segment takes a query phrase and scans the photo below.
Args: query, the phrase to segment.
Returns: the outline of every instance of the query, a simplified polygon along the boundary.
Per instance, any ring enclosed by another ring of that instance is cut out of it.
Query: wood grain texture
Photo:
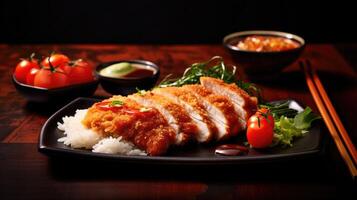
[[[94,65],[108,61],[126,59],[146,59],[158,64],[162,71],[161,78],[168,74],[181,74],[189,64],[206,60],[216,55],[223,56],[226,62],[234,64],[230,56],[221,45],[78,45],[10,45],[1,44],[0,50],[0,199],[111,199],[115,198],[126,199],[257,199],[333,199],[338,197],[349,199],[347,195],[356,195],[346,169],[333,144],[328,143],[325,154],[315,160],[299,161],[271,166],[233,166],[226,169],[165,169],[149,166],[119,166],[108,163],[95,163],[79,160],[50,159],[37,152],[36,145],[41,127],[50,115],[64,105],[45,105],[29,103],[17,93],[11,82],[11,76],[18,59],[34,52],[44,55],[52,51],[58,51],[69,55],[73,58],[82,58],[90,60]],[[302,57],[310,59],[317,71],[339,115],[355,145],[357,141],[356,119],[356,72],[351,66],[351,59],[347,60],[343,57],[346,52],[336,50],[333,45],[308,45]],[[263,89],[263,95],[267,100],[294,99],[310,107],[317,113],[316,106],[307,88],[303,74],[295,62],[286,69],[281,77],[271,82],[256,83]],[[110,96],[99,87],[94,96]],[[241,77],[246,78],[241,71]]]
[[[314,159],[291,161],[273,165],[241,166],[213,167],[206,168],[196,167],[166,167],[144,165],[136,166],[111,163],[65,159],[49,159],[45,156],[37,153],[35,144],[12,144],[0,144],[0,177],[0,198],[5,199],[223,199],[227,200],[234,199],[332,199],[339,197],[345,199],[354,199],[347,196],[353,194],[353,185],[349,184],[335,172],[326,166],[331,162],[321,159]]]

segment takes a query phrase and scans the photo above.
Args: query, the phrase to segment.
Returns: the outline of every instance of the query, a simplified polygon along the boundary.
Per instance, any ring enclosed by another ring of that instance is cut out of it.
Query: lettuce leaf
[[[273,146],[277,145],[288,146],[292,146],[292,141],[296,138],[304,136],[308,131],[308,130],[311,126],[312,122],[316,120],[322,118],[317,115],[313,113],[312,112],[311,108],[307,107],[306,107],[304,111],[299,113],[293,118],[289,118],[285,116],[284,115],[277,119],[275,119],[274,135]]]

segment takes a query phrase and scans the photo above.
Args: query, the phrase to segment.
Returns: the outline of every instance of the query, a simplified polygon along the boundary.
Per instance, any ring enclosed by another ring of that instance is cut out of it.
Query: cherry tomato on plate
[[[49,67],[51,65],[48,63],[51,63],[54,68],[59,67],[63,65],[67,64],[71,61],[70,60],[66,55],[58,53],[57,53],[50,55],[50,56],[43,59],[41,63],[41,65],[45,67]]]
[[[250,117],[247,123],[247,138],[248,142],[252,147],[257,148],[265,148],[269,146],[272,143],[274,132],[273,133],[274,127],[274,120],[272,116],[268,110],[264,108],[257,111],[254,115]]]
[[[24,59],[20,62],[17,65],[15,69],[14,75],[15,75],[16,80],[22,83],[26,83],[26,78],[28,73],[34,68],[39,69],[38,61],[32,57],[34,57],[34,54],[32,54],[29,59]]]
[[[260,115],[267,118],[267,119],[268,120],[270,127],[271,125],[274,130],[274,125],[275,125],[273,116],[272,115],[269,109],[265,108],[261,108],[254,114],[256,115]],[[249,125],[251,121],[252,120],[248,120],[247,125],[248,127]]]

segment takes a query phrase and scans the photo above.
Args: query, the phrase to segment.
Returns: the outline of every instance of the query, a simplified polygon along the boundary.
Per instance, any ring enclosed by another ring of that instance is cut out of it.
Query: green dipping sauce
[[[131,65],[133,64],[131,64],[126,62],[122,62],[120,63],[116,63],[104,68],[105,69],[100,70],[100,75],[113,78],[118,78],[123,77],[131,73],[137,69]]]

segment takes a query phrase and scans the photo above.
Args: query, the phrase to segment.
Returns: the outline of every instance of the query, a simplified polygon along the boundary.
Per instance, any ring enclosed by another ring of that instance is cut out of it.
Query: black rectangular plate
[[[99,99],[87,98],[78,98],[62,108],[54,114],[47,120],[42,129],[39,140],[38,148],[40,152],[50,156],[61,156],[79,158],[86,158],[98,160],[104,160],[128,163],[157,164],[182,165],[180,164],[197,165],[210,165],[243,164],[282,161],[318,155],[322,150],[322,136],[319,123],[315,123],[308,133],[304,137],[295,139],[292,147],[283,148],[283,147],[276,147],[263,150],[250,149],[248,155],[238,156],[222,156],[214,153],[215,147],[220,144],[202,145],[191,145],[183,147],[170,149],[166,155],[162,156],[128,156],[112,154],[96,153],[89,150],[71,148],[57,141],[59,138],[63,137],[63,132],[57,128],[57,122],[62,122],[62,117],[74,115],[77,109],[86,109],[96,102],[100,101]],[[241,136],[232,140],[224,142],[225,144],[232,143],[238,143],[242,144],[244,140],[244,133]]]

